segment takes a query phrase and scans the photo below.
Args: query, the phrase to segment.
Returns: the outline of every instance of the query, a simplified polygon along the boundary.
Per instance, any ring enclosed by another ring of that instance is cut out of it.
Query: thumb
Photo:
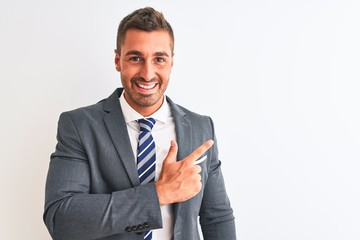
[[[164,158],[164,163],[166,163],[167,164],[176,162],[176,158],[178,150],[178,146],[176,142],[173,140],[171,140],[170,145],[170,147],[167,155],[165,159]]]

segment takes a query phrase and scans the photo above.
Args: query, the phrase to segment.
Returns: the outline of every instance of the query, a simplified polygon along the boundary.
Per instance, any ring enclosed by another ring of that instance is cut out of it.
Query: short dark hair
[[[117,46],[117,52],[120,54],[122,44],[127,31],[130,29],[137,29],[142,30],[148,32],[162,30],[168,32],[172,41],[171,49],[174,50],[174,35],[172,27],[164,17],[162,13],[150,7],[141,8],[134,11],[125,17],[120,23],[118,28],[117,37],[116,48]]]

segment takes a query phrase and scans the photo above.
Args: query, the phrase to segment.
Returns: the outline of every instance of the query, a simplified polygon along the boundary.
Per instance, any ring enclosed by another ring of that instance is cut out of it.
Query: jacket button
[[[135,225],[131,227],[132,232],[133,231],[137,231],[138,229],[136,225]]]
[[[150,225],[146,222],[142,224],[144,225],[143,226],[146,228],[150,227],[148,226]]]
[[[141,224],[140,224],[137,226],[138,230],[143,230],[144,228],[145,227]]]
[[[131,232],[132,231],[131,227],[127,226],[129,227],[126,227],[125,229],[127,232]]]

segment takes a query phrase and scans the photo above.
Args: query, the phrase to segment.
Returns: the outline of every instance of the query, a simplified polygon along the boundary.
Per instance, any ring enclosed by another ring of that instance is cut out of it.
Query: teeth
[[[146,89],[150,89],[154,88],[156,84],[148,85],[137,84],[139,85],[139,87]]]

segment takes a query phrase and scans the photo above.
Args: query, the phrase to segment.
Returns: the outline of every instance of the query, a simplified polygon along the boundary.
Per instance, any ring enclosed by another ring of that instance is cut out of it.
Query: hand
[[[160,205],[165,205],[177,202],[182,202],[187,200],[191,198],[196,195],[200,191],[202,186],[200,173],[201,171],[201,167],[194,164],[196,160],[210,148],[214,144],[213,140],[208,140],[181,161],[176,161],[177,151],[178,153],[178,147],[176,141],[171,141],[171,145],[168,153],[163,163],[161,172],[158,181],[155,182],[155,186],[158,194]]]

